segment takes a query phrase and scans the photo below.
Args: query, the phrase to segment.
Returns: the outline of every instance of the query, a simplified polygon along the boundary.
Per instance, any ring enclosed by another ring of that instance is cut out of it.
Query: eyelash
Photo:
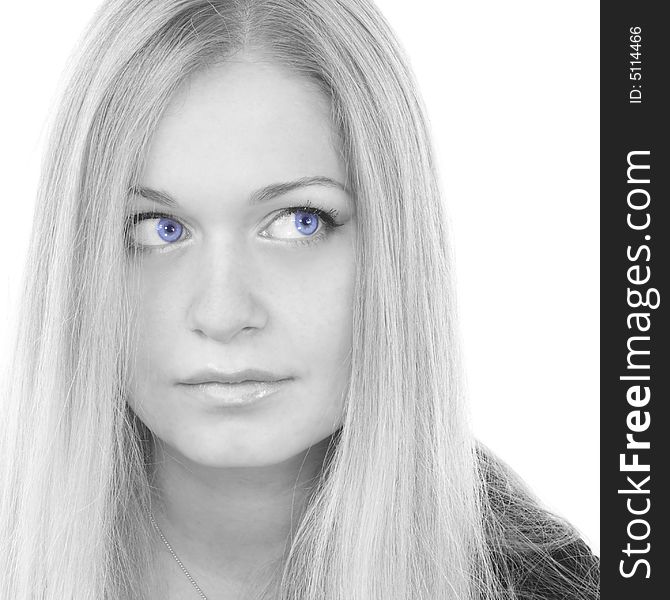
[[[336,222],[340,211],[333,209],[322,209],[315,206],[308,200],[303,205],[297,206],[293,206],[280,210],[278,214],[268,225],[281,217],[290,215],[300,211],[316,214],[325,226],[323,230],[315,236],[303,239],[299,239],[283,242],[294,246],[311,245],[319,241],[328,234],[344,224]],[[142,245],[129,240],[129,231],[131,227],[144,220],[154,218],[168,218],[182,223],[179,218],[169,213],[154,211],[146,211],[148,212],[137,213],[128,217],[126,223],[125,231],[128,244],[132,247],[142,249]],[[166,244],[153,247],[145,247],[144,251],[153,251],[170,246],[175,244]],[[190,232],[185,239],[189,239],[191,235]]]

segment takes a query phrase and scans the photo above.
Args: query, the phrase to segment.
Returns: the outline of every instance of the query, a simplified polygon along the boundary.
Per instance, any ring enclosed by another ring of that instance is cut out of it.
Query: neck
[[[307,500],[320,475],[330,437],[298,455],[278,464],[258,467],[214,468],[194,463],[158,441],[154,446],[154,466],[152,474],[153,513],[161,529],[175,551],[190,570],[224,574],[233,579],[243,579],[281,559],[306,507]]]

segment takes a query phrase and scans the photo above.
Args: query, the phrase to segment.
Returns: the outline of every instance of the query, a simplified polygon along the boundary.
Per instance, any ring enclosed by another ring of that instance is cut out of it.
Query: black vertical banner
[[[601,481],[602,525],[601,544],[602,599],[648,600],[670,598],[670,534],[668,515],[670,511],[670,398],[668,380],[670,365],[668,314],[670,257],[668,206],[670,202],[670,87],[669,83],[670,33],[661,1],[601,2]]]

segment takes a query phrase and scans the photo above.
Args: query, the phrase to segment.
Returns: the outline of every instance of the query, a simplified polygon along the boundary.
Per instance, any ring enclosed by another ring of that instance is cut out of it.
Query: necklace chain
[[[157,523],[151,511],[149,513],[151,521],[165,545],[188,579],[197,591],[200,597],[204,600],[208,600],[206,596],[184,565],[172,548]]]

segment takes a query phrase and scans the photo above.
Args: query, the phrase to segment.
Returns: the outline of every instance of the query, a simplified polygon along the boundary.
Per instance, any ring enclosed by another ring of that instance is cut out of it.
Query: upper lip
[[[283,376],[275,374],[271,372],[258,369],[247,369],[230,372],[212,368],[196,371],[190,376],[180,381],[180,383],[187,384],[216,383],[240,383],[246,381],[262,381],[266,382],[273,381],[277,381],[290,378],[287,376]]]

